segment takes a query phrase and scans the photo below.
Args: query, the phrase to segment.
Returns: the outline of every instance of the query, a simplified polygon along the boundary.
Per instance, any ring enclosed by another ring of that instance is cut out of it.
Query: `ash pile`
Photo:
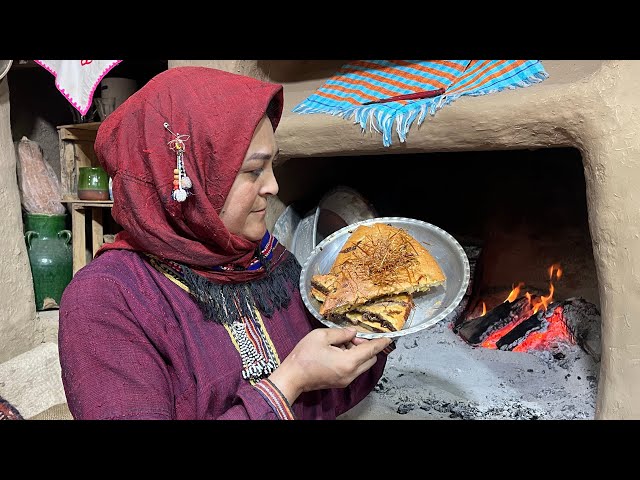
[[[374,390],[358,405],[339,418],[344,419],[479,419],[507,420],[564,419],[594,419],[599,363],[577,345],[567,345],[553,352],[515,352],[472,347],[453,332],[450,323],[441,322],[430,329],[427,334],[407,336],[397,340],[397,348],[389,357],[385,373]]]

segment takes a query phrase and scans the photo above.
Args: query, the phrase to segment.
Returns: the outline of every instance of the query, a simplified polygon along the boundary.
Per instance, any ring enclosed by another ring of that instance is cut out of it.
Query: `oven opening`
[[[469,288],[459,308],[432,328],[397,340],[398,351],[391,357],[383,379],[362,408],[387,408],[400,413],[451,418],[594,418],[600,350],[600,323],[598,285],[589,228],[583,165],[579,150],[571,148],[526,150],[394,154],[339,157],[293,158],[275,168],[280,188],[278,197],[284,204],[294,206],[301,216],[315,207],[326,192],[341,186],[352,188],[370,202],[380,216],[407,217],[429,222],[447,231],[462,245],[469,259],[472,273]]]

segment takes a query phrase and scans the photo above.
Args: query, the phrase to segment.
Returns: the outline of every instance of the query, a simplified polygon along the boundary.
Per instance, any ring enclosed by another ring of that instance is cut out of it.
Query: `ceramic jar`
[[[78,199],[92,201],[101,200],[109,200],[109,177],[106,171],[100,167],[80,167],[79,169],[77,193],[78,193]]]
[[[67,214],[27,214],[25,216],[25,239],[32,273],[36,306],[37,311],[58,308],[62,294],[72,277],[72,261],[71,232],[65,228]]]

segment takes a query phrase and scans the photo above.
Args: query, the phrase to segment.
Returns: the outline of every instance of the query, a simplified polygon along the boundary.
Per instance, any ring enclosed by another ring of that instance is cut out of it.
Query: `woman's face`
[[[230,232],[252,241],[257,241],[261,240],[267,229],[265,220],[267,204],[267,197],[278,193],[279,188],[273,172],[273,162],[278,153],[274,132],[270,120],[265,116],[257,126],[243,163],[227,197],[220,213],[220,217],[224,224]]]

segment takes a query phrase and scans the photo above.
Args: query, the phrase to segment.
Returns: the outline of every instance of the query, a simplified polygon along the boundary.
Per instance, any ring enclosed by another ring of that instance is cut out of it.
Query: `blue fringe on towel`
[[[415,119],[420,126],[427,114],[434,115],[439,110],[462,96],[479,96],[498,92],[502,90],[526,87],[549,78],[541,62],[536,60],[366,60],[352,62],[345,65],[313,94],[293,108],[293,112],[301,114],[325,113],[353,120],[360,125],[363,131],[374,130],[382,134],[384,146],[391,146],[394,123],[400,142],[405,142],[409,130]],[[412,100],[402,100],[362,105],[368,102],[377,102],[401,95],[432,91],[443,88],[444,93],[435,97]]]

